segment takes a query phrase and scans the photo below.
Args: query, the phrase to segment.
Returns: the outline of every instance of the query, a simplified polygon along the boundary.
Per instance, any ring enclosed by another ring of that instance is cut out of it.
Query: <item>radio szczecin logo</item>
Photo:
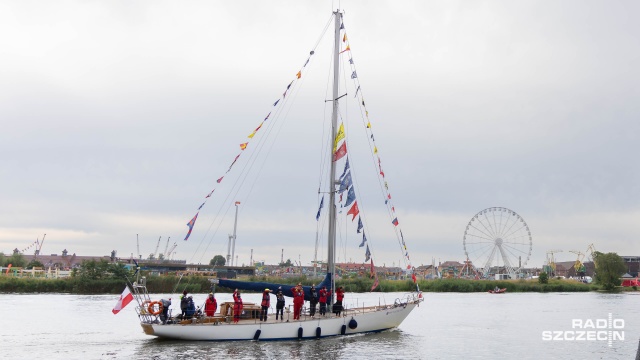
[[[542,331],[542,341],[608,341],[608,346],[612,346],[613,341],[624,341],[625,337],[624,329],[625,325],[624,319],[614,319],[610,312],[607,319],[572,319],[571,324],[572,330],[554,331],[548,330]]]

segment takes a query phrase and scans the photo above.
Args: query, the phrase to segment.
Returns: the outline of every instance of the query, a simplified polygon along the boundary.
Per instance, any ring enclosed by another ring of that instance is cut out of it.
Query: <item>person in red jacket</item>
[[[342,310],[343,312],[343,307],[342,303],[344,296],[344,291],[342,287],[338,287],[336,290],[336,301],[333,307],[333,312],[337,315],[335,316],[340,317]]]
[[[322,317],[326,315],[326,307],[328,295],[328,292],[325,285],[319,291],[319,300],[320,306],[319,313]]]
[[[243,308],[243,304],[240,293],[236,288],[233,294],[234,304],[233,309],[234,323],[238,323]]]
[[[213,293],[209,293],[209,295],[205,302],[205,306],[204,309],[206,316],[211,317],[213,317],[217,309],[217,301],[215,298]]]
[[[299,283],[296,287],[292,289],[293,294],[294,312],[294,320],[299,320],[300,318],[301,309],[302,309],[304,302],[304,291],[303,291],[301,283]]]
[[[270,289],[266,288],[263,292],[262,297],[261,308],[260,321],[267,321],[267,315],[270,304]]]

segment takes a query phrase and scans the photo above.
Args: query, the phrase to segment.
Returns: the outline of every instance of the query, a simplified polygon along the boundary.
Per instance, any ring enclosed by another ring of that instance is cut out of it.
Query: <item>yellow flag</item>
[[[367,128],[371,128],[371,125],[369,121],[367,124]]]
[[[257,133],[255,131],[253,132],[249,135],[248,134],[248,138],[253,138],[253,136]]]
[[[301,71],[299,71],[296,75],[299,80],[301,77]]]
[[[374,146],[374,154],[377,154],[378,151],[376,146]]]
[[[342,122],[341,124],[335,138],[334,142],[334,146],[333,150],[334,152],[336,151],[338,142],[345,137],[344,128],[344,126]]]

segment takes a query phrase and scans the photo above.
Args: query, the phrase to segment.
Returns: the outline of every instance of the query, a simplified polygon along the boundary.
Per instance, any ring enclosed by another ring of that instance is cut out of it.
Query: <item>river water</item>
[[[228,343],[167,341],[144,335],[138,323],[133,303],[116,315],[110,313],[119,296],[109,295],[88,296],[57,294],[0,294],[2,322],[0,326],[0,356],[5,359],[224,359],[403,359],[502,359],[509,358],[528,359],[634,359],[640,336],[640,294],[556,293],[551,294],[519,293],[494,295],[485,293],[426,293],[424,303],[410,314],[398,329],[381,333],[300,341],[268,342],[241,341]],[[393,302],[401,293],[346,294],[345,303],[362,306]],[[245,301],[258,302],[261,294],[244,294]],[[551,338],[559,336],[564,340],[543,340],[543,331],[548,331]],[[231,294],[217,294],[218,301],[231,301]],[[194,301],[204,303],[205,295],[195,294]],[[610,330],[616,333],[610,347],[607,335]],[[610,312],[615,328],[609,330],[608,319]],[[603,340],[589,340],[589,336],[599,337]],[[180,308],[175,299],[172,308]],[[151,298],[156,299],[166,296],[161,294]],[[574,340],[582,335],[585,340]]]

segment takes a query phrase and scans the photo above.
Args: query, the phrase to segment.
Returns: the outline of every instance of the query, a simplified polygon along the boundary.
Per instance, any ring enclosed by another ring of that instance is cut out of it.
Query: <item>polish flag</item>
[[[133,296],[128,287],[128,285],[124,290],[119,299],[113,310],[112,309],[113,314],[116,314],[132,301],[133,301]]]

